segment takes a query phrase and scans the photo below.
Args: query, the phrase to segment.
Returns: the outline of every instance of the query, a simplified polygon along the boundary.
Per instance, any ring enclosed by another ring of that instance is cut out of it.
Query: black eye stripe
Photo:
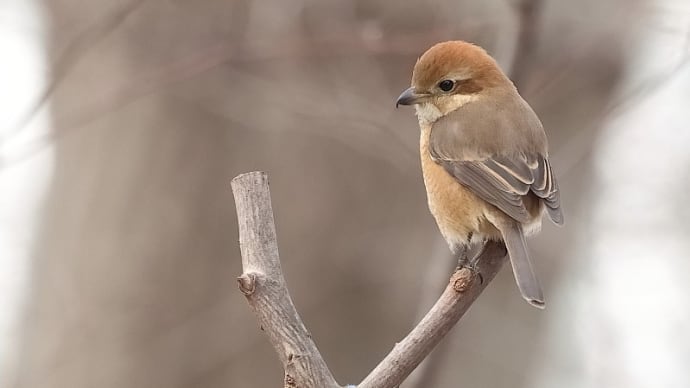
[[[445,92],[451,91],[455,85],[455,82],[451,80],[441,80],[438,85],[439,89],[440,89]]]

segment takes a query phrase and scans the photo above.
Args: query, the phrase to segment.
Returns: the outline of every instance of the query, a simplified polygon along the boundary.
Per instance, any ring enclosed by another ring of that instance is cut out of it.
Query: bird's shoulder
[[[527,102],[515,91],[508,90],[480,97],[443,116],[431,125],[429,141],[429,149],[434,159],[453,160],[477,160],[493,156],[510,155],[547,155],[547,146],[546,137],[541,122]]]

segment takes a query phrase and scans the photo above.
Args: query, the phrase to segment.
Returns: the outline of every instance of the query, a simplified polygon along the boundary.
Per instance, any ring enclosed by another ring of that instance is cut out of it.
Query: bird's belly
[[[485,215],[489,206],[483,201],[463,186],[442,167],[431,159],[430,153],[422,153],[422,168],[427,194],[429,208],[436,221],[441,232],[448,243],[452,247],[458,244],[467,244],[469,237],[485,238],[500,238],[500,234],[488,221]]]

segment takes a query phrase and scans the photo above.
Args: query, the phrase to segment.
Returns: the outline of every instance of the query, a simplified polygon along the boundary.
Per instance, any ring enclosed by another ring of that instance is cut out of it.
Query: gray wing
[[[558,186],[547,157],[547,140],[540,121],[532,109],[515,91],[494,96],[494,102],[468,103],[435,122],[432,126],[429,143],[429,150],[433,159],[440,164],[463,185],[516,220],[523,223],[530,218],[522,198],[531,192],[543,200],[550,217],[557,225],[563,223]]]
[[[480,197],[498,208],[514,219],[521,222],[527,222],[530,216],[524,204],[523,199],[530,191],[543,200],[549,215],[553,222],[559,225],[563,224],[563,217],[560,205],[559,189],[551,168],[547,159],[540,155],[520,155],[511,157],[501,156],[492,156],[481,160],[465,161],[448,160],[435,155],[432,147],[432,157],[462,184]]]

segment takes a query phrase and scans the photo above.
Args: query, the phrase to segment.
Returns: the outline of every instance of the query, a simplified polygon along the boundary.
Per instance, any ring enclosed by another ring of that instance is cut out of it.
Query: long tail
[[[523,297],[527,302],[536,307],[542,309],[545,307],[544,299],[541,287],[539,282],[533,271],[527,249],[524,232],[520,223],[516,222],[511,222],[501,225],[501,230],[508,252],[517,285]]]

